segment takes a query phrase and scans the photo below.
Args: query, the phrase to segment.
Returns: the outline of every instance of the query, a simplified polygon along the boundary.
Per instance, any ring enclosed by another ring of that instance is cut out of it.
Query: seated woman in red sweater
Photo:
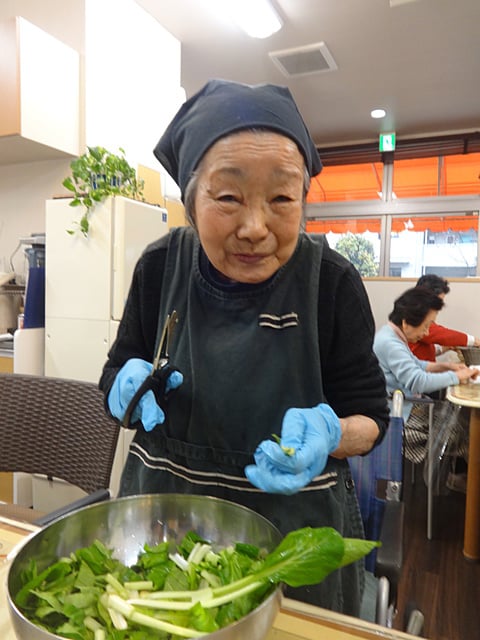
[[[410,348],[416,357],[422,360],[435,361],[437,355],[449,349],[442,349],[442,347],[452,348],[459,346],[480,346],[480,338],[468,334],[463,332],[447,328],[434,322],[430,326],[429,333],[416,343],[409,343]],[[447,280],[434,274],[427,274],[420,277],[415,285],[426,288],[434,292],[442,299],[449,293],[450,288]]]

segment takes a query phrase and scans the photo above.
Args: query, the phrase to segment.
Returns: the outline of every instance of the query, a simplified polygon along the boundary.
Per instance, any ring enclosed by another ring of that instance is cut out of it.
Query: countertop
[[[13,358],[13,339],[11,340],[0,340],[0,357],[8,357]]]

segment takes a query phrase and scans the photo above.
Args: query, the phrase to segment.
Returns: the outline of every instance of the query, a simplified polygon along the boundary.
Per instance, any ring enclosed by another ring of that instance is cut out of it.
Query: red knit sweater
[[[452,347],[461,346],[467,346],[468,336],[466,333],[450,329],[432,322],[429,329],[429,334],[416,343],[409,343],[410,348],[416,357],[423,360],[435,361],[436,357],[435,348],[436,344]]]

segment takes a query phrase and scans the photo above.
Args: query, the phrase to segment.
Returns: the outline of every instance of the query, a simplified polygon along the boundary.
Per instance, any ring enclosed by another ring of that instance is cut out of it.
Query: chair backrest
[[[88,493],[109,487],[112,467],[120,428],[105,412],[103,395],[94,383],[48,377],[13,374],[0,374],[0,471],[36,473],[59,478],[79,487]]]

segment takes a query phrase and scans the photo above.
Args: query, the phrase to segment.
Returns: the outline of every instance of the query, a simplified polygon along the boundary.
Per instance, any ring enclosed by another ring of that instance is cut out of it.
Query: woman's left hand
[[[247,466],[244,472],[251,483],[266,492],[290,495],[295,493],[310,483],[325,468],[328,457],[338,446],[342,433],[339,418],[328,404],[320,404],[315,407],[306,409],[294,408],[287,410],[283,420],[280,444],[269,440],[263,441],[257,449],[254,456],[256,464]]]

